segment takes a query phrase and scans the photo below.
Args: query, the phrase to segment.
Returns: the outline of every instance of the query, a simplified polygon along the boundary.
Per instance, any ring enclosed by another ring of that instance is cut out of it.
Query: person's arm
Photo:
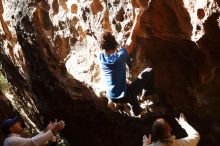
[[[50,138],[49,144],[46,146],[56,146],[57,144],[57,137],[55,136],[53,136],[51,140]]]
[[[144,11],[144,9],[140,8],[139,7],[138,11],[135,12],[135,18],[134,23],[132,27],[130,35],[127,40],[125,46],[126,51],[127,49],[127,51],[129,55],[132,51],[134,44],[136,40],[136,38],[140,25],[140,18],[142,15]]]
[[[56,121],[52,123],[50,122],[47,127],[45,132],[43,133],[41,133],[29,139],[32,144],[32,145],[36,146],[45,144],[45,143],[53,138],[54,134],[56,134],[56,132],[58,132],[64,128],[65,126],[65,125],[64,121],[60,121],[58,122]]]
[[[31,138],[31,140],[34,146],[37,145],[35,146],[41,145],[48,141],[52,139],[54,135],[55,134],[61,130],[65,127],[65,125],[64,121],[60,121],[58,122],[56,121],[52,123],[50,122],[47,127],[46,132],[42,134],[42,133],[35,136]]]
[[[181,113],[179,119],[176,118],[177,121],[180,125],[186,132],[188,136],[184,138],[178,139],[177,142],[180,143],[184,143],[184,146],[196,146],[198,144],[200,137],[199,132],[197,132],[191,125],[190,126],[186,120],[185,115],[184,117],[183,113]]]
[[[45,143],[51,139],[52,139],[53,135],[53,132],[50,130],[46,131],[48,132],[42,133],[41,133],[29,139],[30,143],[32,143],[32,145],[37,146],[45,144]]]
[[[38,146],[43,145],[49,140],[52,138],[53,134],[51,130],[50,130],[45,133],[41,133],[31,138],[23,138],[19,136],[14,136],[8,137],[4,144],[4,146]]]

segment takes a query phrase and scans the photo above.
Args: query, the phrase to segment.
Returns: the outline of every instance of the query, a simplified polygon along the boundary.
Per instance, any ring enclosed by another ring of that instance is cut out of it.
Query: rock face
[[[107,103],[100,84],[100,74],[97,62],[97,54],[99,50],[99,38],[102,32],[108,30],[114,34],[120,45],[124,44],[130,32],[134,16],[134,9],[141,6],[146,9],[141,19],[141,26],[132,56],[133,60],[130,66],[131,76],[135,77],[144,68],[150,66],[154,68],[156,76],[155,82],[158,94],[168,109],[166,116],[172,119],[180,112],[184,112],[194,127],[200,131],[202,138],[199,145],[218,145],[217,138],[220,134],[219,127],[219,118],[220,114],[218,108],[220,104],[219,98],[220,94],[218,88],[220,84],[219,68],[220,64],[219,39],[220,41],[220,17],[219,0],[126,0],[122,1],[80,0],[76,1],[66,0],[18,0],[10,1],[0,0],[0,47],[1,71],[5,73],[8,80],[17,94],[21,104],[29,106],[25,113],[40,127],[54,118],[63,119],[67,122],[67,127],[62,134],[73,145],[103,145],[107,146],[140,145],[142,136],[145,132],[149,132],[150,125],[155,116],[153,115],[141,120],[134,119],[107,109]],[[211,126],[205,126],[208,121]],[[179,137],[183,135],[176,133]],[[40,117],[44,118],[39,122]]]

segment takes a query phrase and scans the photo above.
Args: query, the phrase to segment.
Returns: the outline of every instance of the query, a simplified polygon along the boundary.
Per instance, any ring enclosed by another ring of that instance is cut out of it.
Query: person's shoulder
[[[118,50],[118,52],[123,53],[127,53],[127,51],[125,47],[120,47]]]
[[[5,138],[3,146],[12,146],[16,144],[18,140],[17,141],[17,137],[12,137],[10,136]]]
[[[105,64],[106,63],[106,59],[105,54],[103,51],[99,51],[101,52],[98,52],[98,54],[97,58],[98,64]]]
[[[120,47],[118,51],[126,51],[126,48],[124,47]]]
[[[26,139],[28,138],[24,138],[20,136],[10,136],[6,138],[5,141],[11,142],[16,141],[22,139]]]
[[[103,57],[105,55],[103,51],[99,51],[97,54],[97,55],[99,59]]]
[[[127,48],[121,47],[118,51],[118,53],[122,55],[122,54],[127,56],[128,54],[127,50],[125,49]]]
[[[103,50],[99,50],[98,52],[97,50],[97,54],[100,54],[98,55],[103,54],[104,54],[104,51]]]

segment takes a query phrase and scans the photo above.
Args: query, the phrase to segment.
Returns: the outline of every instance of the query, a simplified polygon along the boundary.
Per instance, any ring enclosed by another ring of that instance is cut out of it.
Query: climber
[[[188,136],[180,139],[176,139],[174,135],[173,137],[171,134],[172,130],[170,126],[166,120],[162,118],[160,118],[156,119],[152,127],[152,135],[153,139],[155,139],[152,143],[151,139],[151,135],[148,136],[150,137],[146,137],[146,135],[143,136],[143,146],[163,146],[167,145],[172,146],[195,146],[198,144],[200,137],[199,133],[190,125],[188,123],[183,113],[181,113],[178,120],[178,118],[175,118],[178,123],[186,132]]]
[[[140,24],[140,18],[145,10],[139,8],[136,12],[134,23],[131,30],[130,36],[126,42],[125,46],[118,49],[118,44],[111,32],[105,32],[102,34],[100,43],[101,51],[98,57],[99,61],[99,66],[101,70],[102,79],[105,86],[106,93],[109,100],[115,103],[129,103],[134,115],[137,116],[143,111],[138,101],[137,96],[143,89],[147,91],[146,94],[149,95],[154,94],[154,73],[152,68],[146,68],[138,77],[134,82],[130,84],[126,84],[126,61],[131,53],[136,39],[137,34]]]
[[[43,132],[41,132],[35,136],[30,138],[22,138],[21,135],[24,129],[22,126],[20,121],[18,117],[16,116],[12,119],[7,119],[2,122],[2,127],[3,131],[5,134],[6,138],[3,146],[41,146],[45,144],[46,142],[51,140],[55,134],[61,130],[65,127],[65,125],[64,121],[62,121],[50,123],[48,125]]]

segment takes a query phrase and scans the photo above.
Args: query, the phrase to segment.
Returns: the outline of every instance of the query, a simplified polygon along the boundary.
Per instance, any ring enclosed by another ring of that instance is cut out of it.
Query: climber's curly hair
[[[118,44],[116,40],[115,41],[115,37],[110,33],[112,32],[107,31],[103,33],[100,40],[100,46],[102,50],[107,50],[105,51],[117,49]]]

